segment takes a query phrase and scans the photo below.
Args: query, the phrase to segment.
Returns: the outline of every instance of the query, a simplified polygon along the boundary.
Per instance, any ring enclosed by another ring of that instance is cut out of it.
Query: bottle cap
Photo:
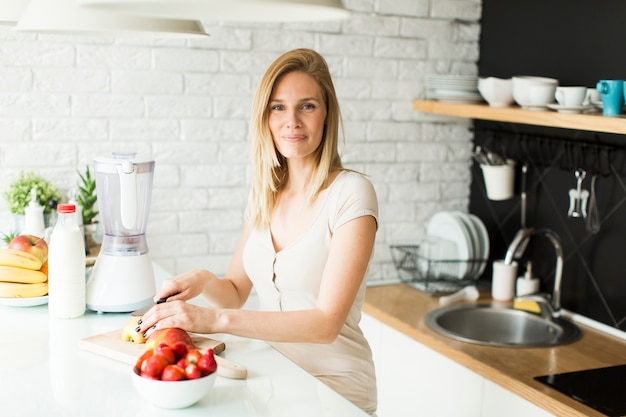
[[[65,204],[61,203],[63,204],[58,204],[57,209],[59,213],[75,213],[76,209],[76,208],[75,204]]]

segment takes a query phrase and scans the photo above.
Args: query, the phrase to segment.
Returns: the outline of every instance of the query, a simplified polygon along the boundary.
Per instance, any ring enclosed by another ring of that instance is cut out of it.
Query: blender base
[[[156,290],[154,274],[151,257],[148,253],[142,255],[128,256],[113,256],[100,253],[95,263],[86,287],[86,305],[88,309],[99,313],[108,312],[120,313],[133,311],[153,303]]]

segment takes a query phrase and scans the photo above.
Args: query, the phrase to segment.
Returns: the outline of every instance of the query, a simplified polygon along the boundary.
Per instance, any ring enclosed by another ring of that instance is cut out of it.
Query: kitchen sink
[[[462,304],[443,307],[430,311],[426,317],[426,323],[434,330],[441,334],[460,341],[493,346],[510,347],[545,347],[556,346],[573,342],[582,336],[578,326],[571,322],[560,318],[547,319],[537,314],[515,309],[511,307],[495,304]]]

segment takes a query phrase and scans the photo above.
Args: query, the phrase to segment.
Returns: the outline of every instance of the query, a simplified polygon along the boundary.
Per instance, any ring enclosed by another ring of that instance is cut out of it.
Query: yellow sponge
[[[542,313],[540,307],[538,303],[534,301],[524,300],[515,300],[513,306],[516,309],[522,310],[538,314]]]

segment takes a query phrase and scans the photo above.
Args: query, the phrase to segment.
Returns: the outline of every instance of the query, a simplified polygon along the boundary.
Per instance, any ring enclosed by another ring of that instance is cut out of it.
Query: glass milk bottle
[[[72,318],[84,315],[86,306],[85,291],[85,277],[86,259],[83,234],[76,223],[75,218],[76,206],[72,204],[59,204],[57,208],[58,218],[50,238],[48,260],[48,276],[49,296],[48,305],[50,316],[58,318]]]

